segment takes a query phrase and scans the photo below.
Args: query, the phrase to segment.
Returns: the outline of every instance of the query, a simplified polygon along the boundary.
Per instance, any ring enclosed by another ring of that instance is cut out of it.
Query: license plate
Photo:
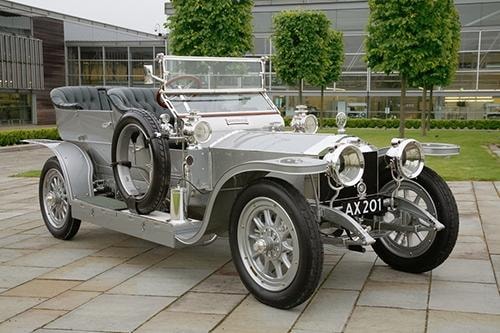
[[[382,198],[375,198],[371,199],[347,202],[343,204],[342,209],[346,214],[353,216],[363,215],[370,214],[379,213],[384,210]]]

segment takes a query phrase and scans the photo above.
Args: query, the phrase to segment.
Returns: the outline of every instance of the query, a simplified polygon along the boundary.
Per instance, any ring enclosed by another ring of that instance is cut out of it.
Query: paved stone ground
[[[420,275],[405,274],[388,268],[371,251],[364,254],[350,253],[327,247],[322,284],[310,302],[290,311],[278,310],[262,305],[245,291],[231,263],[226,239],[222,239],[208,247],[173,250],[84,223],[81,231],[73,241],[65,242],[52,238],[42,224],[37,201],[37,180],[8,178],[21,170],[39,169],[51,153],[44,149],[25,152],[0,152],[0,332],[35,332],[44,333],[83,332],[289,332],[297,333],[338,332],[500,332],[500,301],[499,290],[500,268],[500,182],[450,182],[459,204],[461,223],[459,241],[450,259],[433,272]]]

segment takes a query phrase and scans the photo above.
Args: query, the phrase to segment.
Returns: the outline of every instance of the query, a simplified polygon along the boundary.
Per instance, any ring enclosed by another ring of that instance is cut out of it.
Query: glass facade
[[[325,103],[327,114],[334,115],[338,110],[359,110],[353,114],[377,117],[397,117],[399,109],[400,81],[398,75],[371,72],[364,61],[365,52],[364,47],[365,32],[369,14],[367,1],[338,1],[284,0],[280,1],[256,0],[254,11],[254,29],[255,40],[252,55],[258,56],[272,54],[272,16],[283,10],[294,9],[323,10],[332,22],[332,27],[343,32],[345,55],[342,77],[339,81],[331,84],[325,93]],[[476,119],[500,117],[500,59],[500,1],[487,1],[457,0],[456,3],[460,16],[462,27],[459,63],[454,81],[448,87],[437,87],[434,93],[435,118],[466,119]],[[292,110],[297,103],[297,87],[288,87],[282,84],[274,73],[268,73],[269,88],[275,101],[279,101],[282,110]],[[422,107],[421,92],[417,87],[409,88],[407,108],[411,116],[417,117]],[[305,84],[306,101],[314,108],[319,108],[319,89]]]
[[[165,46],[160,43],[156,43],[145,46],[141,43],[130,42],[122,45],[107,45],[102,43],[99,45],[80,45],[73,43],[67,43],[66,51],[67,55],[67,85],[116,86],[139,86],[144,85],[144,65],[153,65],[156,53],[165,52]]]
[[[28,93],[18,93],[0,92],[0,125],[11,125],[28,124],[32,122],[32,95]]]

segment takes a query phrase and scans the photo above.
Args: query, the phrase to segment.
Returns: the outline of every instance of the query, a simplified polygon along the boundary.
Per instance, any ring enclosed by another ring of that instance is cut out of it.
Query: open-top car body
[[[458,232],[458,214],[455,201],[446,183],[432,170],[424,166],[424,155],[420,143],[410,139],[392,139],[386,148],[379,149],[357,137],[345,134],[346,115],[337,115],[339,134],[317,134],[318,123],[315,117],[299,106],[291,123],[292,130],[285,130],[284,121],[264,89],[265,59],[235,58],[183,57],[158,55],[160,73],[153,75],[153,67],[146,67],[147,81],[158,80],[160,88],[118,88],[64,87],[53,90],[51,95],[56,111],[58,128],[63,141],[35,141],[51,148],[56,153],[43,167],[40,184],[41,210],[48,229],[57,238],[72,239],[83,220],[171,247],[206,245],[227,232],[234,263],[246,287],[260,301],[279,308],[291,308],[307,300],[317,287],[322,269],[324,244],[330,244],[361,252],[371,245],[380,258],[395,269],[417,273],[431,270],[441,264],[452,251]]]

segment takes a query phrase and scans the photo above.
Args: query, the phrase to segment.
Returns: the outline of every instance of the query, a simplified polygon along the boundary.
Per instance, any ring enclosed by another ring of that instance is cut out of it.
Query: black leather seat
[[[140,109],[148,111],[154,114],[158,119],[161,114],[167,113],[170,114],[169,110],[162,107],[156,102],[156,94],[159,89],[149,88],[134,88],[125,87],[121,88],[113,88],[108,91],[108,95],[113,105],[121,112],[126,112],[132,109]]]
[[[53,104],[57,107],[63,109],[97,110],[111,110],[111,106],[106,92],[106,88],[79,86],[73,86],[69,87],[62,87],[51,90],[50,96]]]

